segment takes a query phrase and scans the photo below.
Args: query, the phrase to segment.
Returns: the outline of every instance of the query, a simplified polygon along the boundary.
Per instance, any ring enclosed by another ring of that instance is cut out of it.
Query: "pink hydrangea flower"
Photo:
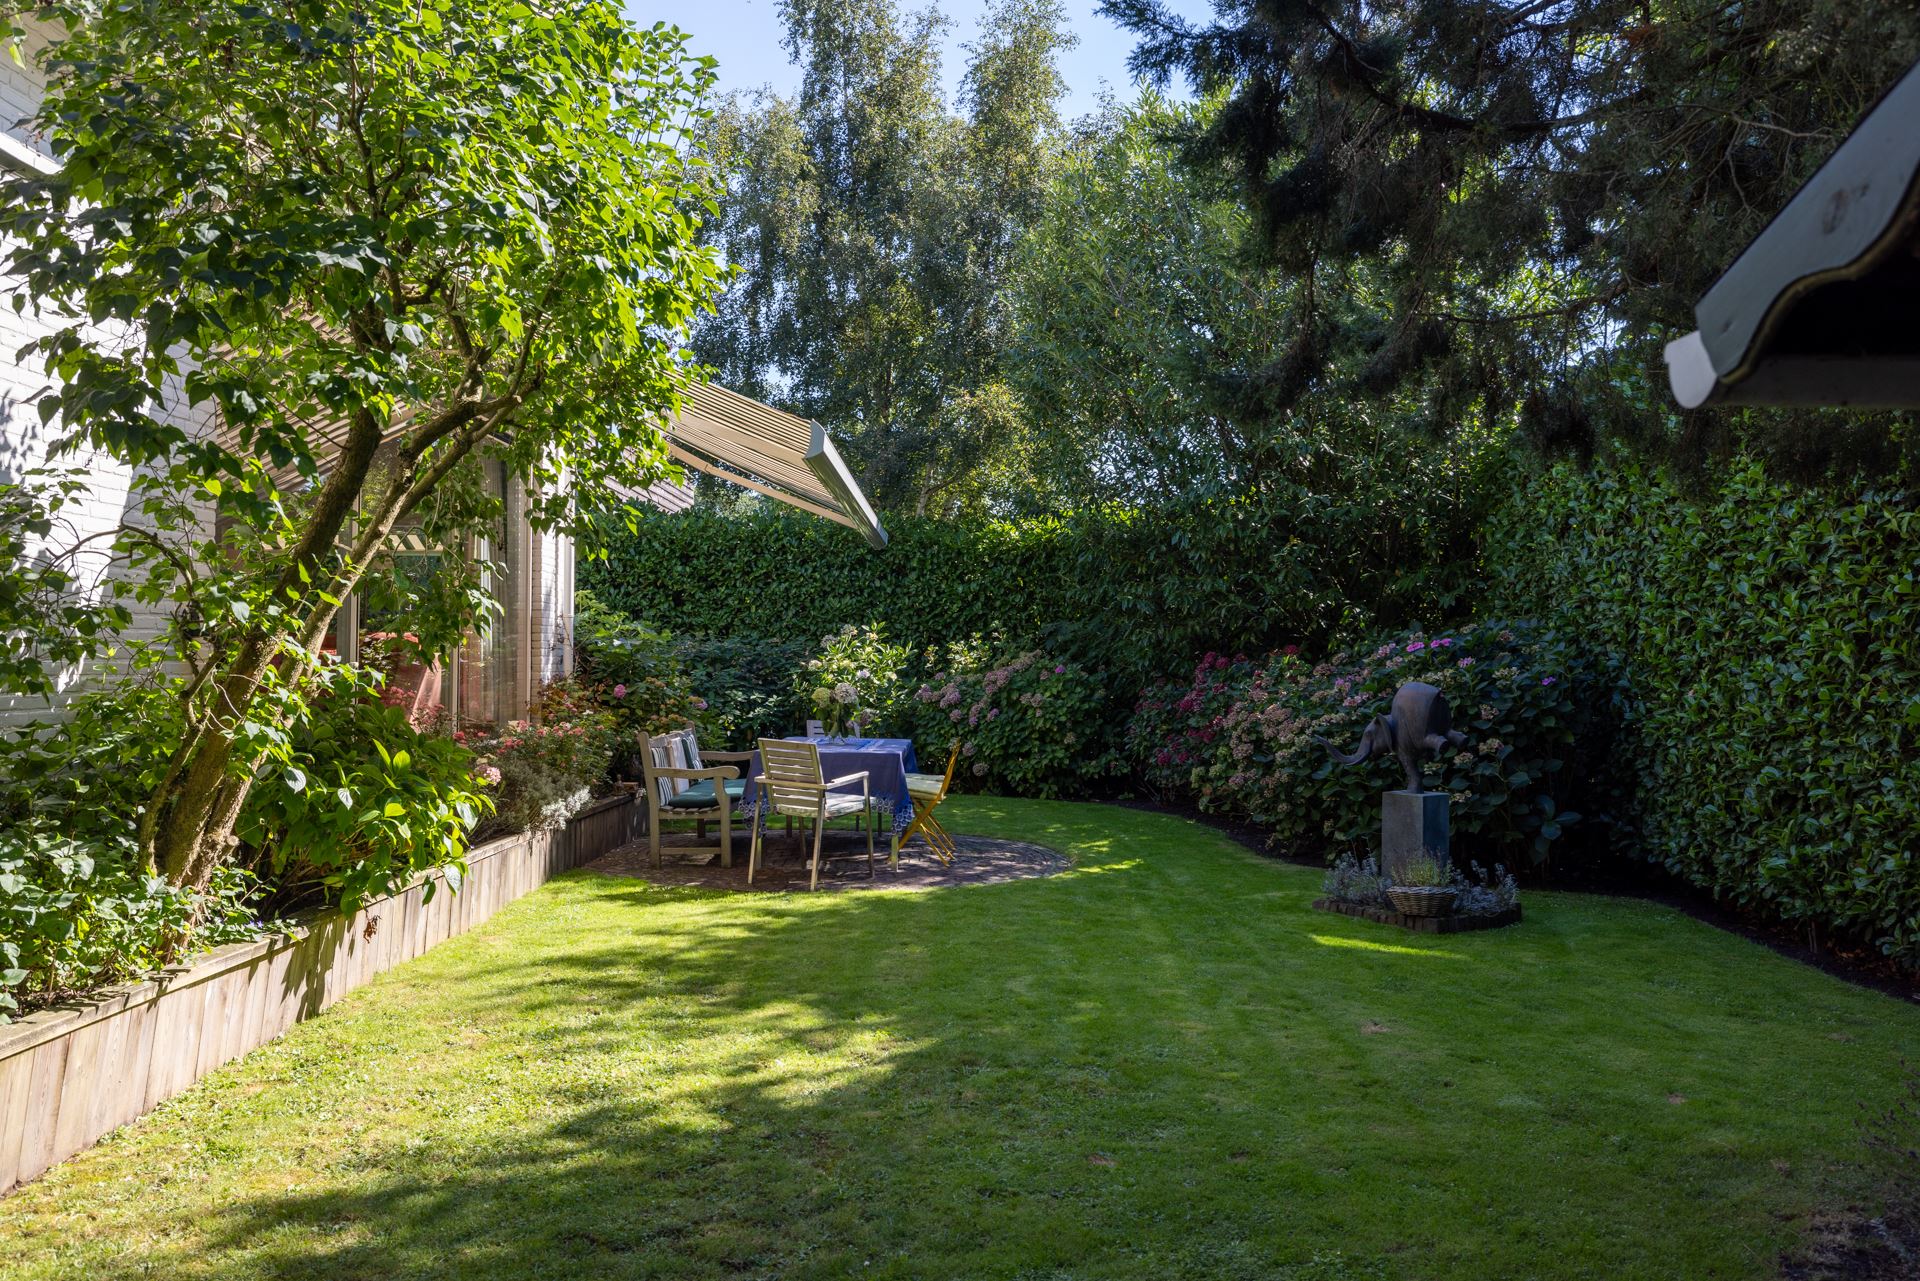
[[[613,696],[617,699],[624,699],[627,692],[627,688],[624,683],[618,683],[613,688]]]

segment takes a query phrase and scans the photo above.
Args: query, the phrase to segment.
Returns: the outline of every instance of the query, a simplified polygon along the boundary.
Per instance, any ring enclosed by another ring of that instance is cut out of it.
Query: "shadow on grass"
[[[896,895],[794,896],[765,911],[765,900],[575,876],[564,889],[631,912],[632,932],[557,941],[534,958],[510,956],[463,969],[449,993],[465,1018],[517,1043],[528,1058],[562,1057],[589,1070],[559,1072],[543,1087],[545,1119],[481,1137],[440,1132],[434,1152],[406,1142],[362,1151],[346,1187],[257,1197],[222,1210],[210,1249],[246,1252],[259,1274],[287,1278],[887,1274],[874,1265],[910,1245],[915,1257],[975,1258],[989,1272],[1069,1265],[1098,1243],[1062,1213],[1076,1181],[1101,1181],[1077,1147],[1071,1171],[1024,1169],[998,1160],[1004,1137],[1050,1123],[1041,1077],[1064,1067],[1047,1048],[1019,1045],[1013,1008],[1056,995],[1018,990],[1032,975],[1004,972],[1004,929],[1031,910],[1038,930],[1052,911],[1021,903],[1038,882]],[[1024,1078],[1025,1088],[1002,1089],[1007,1075]],[[1018,1261],[1003,1256],[1010,1228]]]
[[[1033,836],[1075,850],[1083,864],[1055,878],[905,894],[736,895],[572,874],[511,909],[403,991],[357,1005],[377,1041],[406,1024],[430,1044],[407,1059],[419,1105],[386,1136],[315,1145],[334,1162],[304,1189],[249,1192],[208,1214],[194,1247],[225,1274],[279,1278],[800,1276],[1341,1278],[1391,1275],[1729,1276],[1727,1228],[1776,1233],[1788,1196],[1774,1162],[1798,1172],[1835,1148],[1886,1045],[1876,1021],[1909,1016],[1710,931],[1642,909],[1551,895],[1516,928],[1433,941],[1310,909],[1314,877],[1225,850],[1190,850],[1192,834],[1163,820],[1118,834],[1107,814]],[[335,1109],[382,1087],[351,1069],[318,1081]]]

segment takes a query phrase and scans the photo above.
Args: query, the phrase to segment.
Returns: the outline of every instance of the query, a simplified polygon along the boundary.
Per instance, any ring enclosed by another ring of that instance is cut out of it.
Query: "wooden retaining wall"
[[[486,921],[495,911],[561,872],[580,866],[634,838],[640,809],[629,794],[594,804],[557,832],[502,837],[473,851],[463,889],[455,895],[442,885],[427,903],[424,880],[400,893],[368,903],[352,915],[325,914],[291,934],[225,947],[149,981],[111,990],[83,1006],[45,1010],[0,1028],[0,1195],[29,1180],[190,1086],[202,1076],[274,1038],[380,973]]]

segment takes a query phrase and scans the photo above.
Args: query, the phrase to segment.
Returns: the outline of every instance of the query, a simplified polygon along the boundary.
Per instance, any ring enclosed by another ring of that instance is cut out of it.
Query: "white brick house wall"
[[[0,394],[0,481],[17,481],[25,471],[46,464],[50,442],[60,434],[58,421],[43,427],[33,399],[49,380],[34,358],[22,363],[16,353],[25,344],[57,328],[30,309],[16,316],[10,300],[22,284],[18,277],[0,276]],[[33,55],[46,46],[50,29],[28,22],[29,36],[22,50],[25,68],[0,52],[0,164],[16,172],[49,172],[53,166],[49,147],[23,123],[38,107],[44,86]],[[63,511],[70,524],[45,541],[43,548],[65,548],[81,537],[111,529],[126,518],[132,476],[126,467],[101,455],[85,452],[62,457],[58,465],[84,467],[90,483],[84,501]],[[49,713],[47,701],[0,697],[0,726],[14,725]],[[83,577],[97,598],[113,569],[103,554],[80,561]],[[152,638],[165,622],[165,614],[137,606],[129,639]],[[183,398],[171,399],[167,417],[196,434],[208,430],[209,415],[188,413]],[[74,671],[62,675],[63,701],[98,673]]]

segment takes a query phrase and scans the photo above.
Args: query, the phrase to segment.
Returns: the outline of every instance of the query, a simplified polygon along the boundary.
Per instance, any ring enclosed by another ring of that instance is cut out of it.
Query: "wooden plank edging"
[[[40,1011],[0,1028],[0,1196],[187,1088],[210,1072],[275,1038],[381,973],[487,920],[496,910],[550,880],[625,843],[634,829],[634,797],[629,792],[588,805],[561,830],[505,836],[472,850],[461,893],[446,892],[443,873],[433,871],[393,894],[366,903],[350,915],[326,912],[283,933],[223,947],[139,982],[104,990],[85,1002]],[[424,901],[427,881],[438,881],[431,903]]]

